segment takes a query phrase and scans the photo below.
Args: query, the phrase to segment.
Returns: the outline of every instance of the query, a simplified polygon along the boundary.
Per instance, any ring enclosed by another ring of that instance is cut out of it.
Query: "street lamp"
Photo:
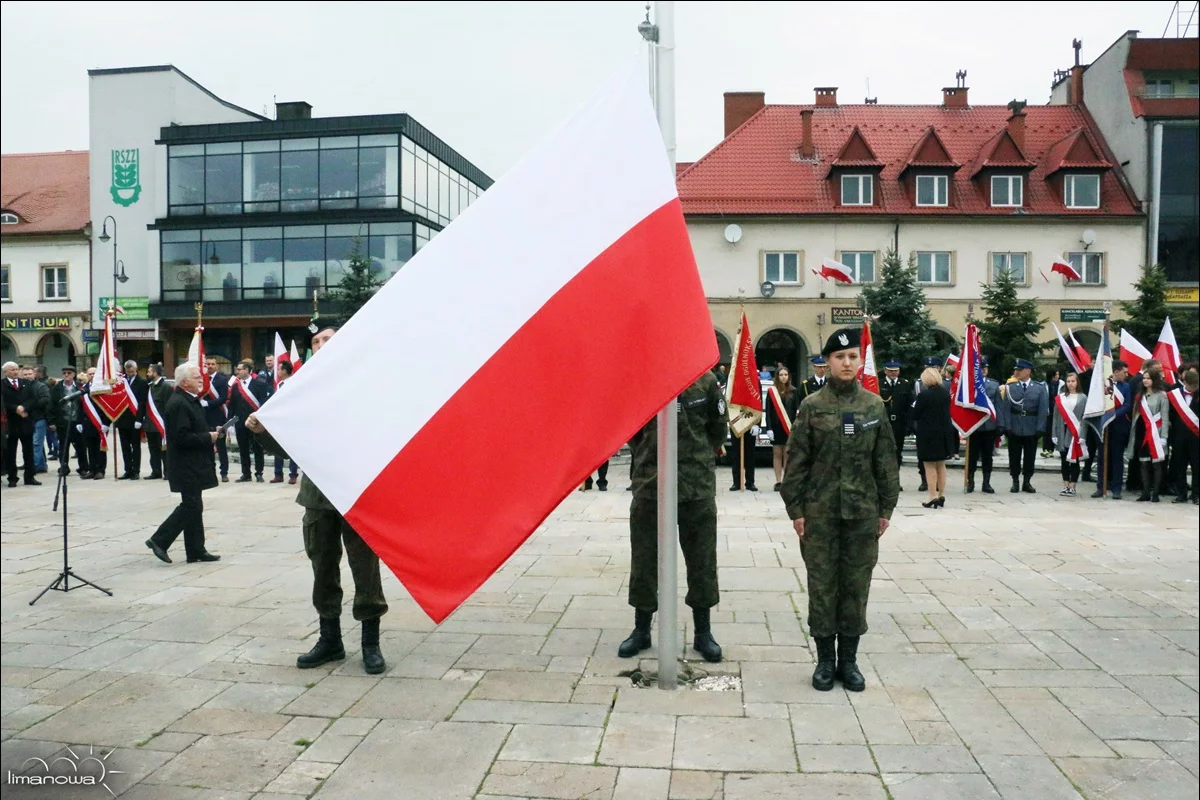
[[[117,224],[115,218],[109,214],[102,223],[102,231],[98,238],[102,242],[106,243],[111,240],[113,244],[113,292],[109,303],[115,307],[117,303],[118,282],[123,284],[129,280],[125,272],[123,261],[117,260]],[[107,225],[111,221],[114,229],[111,237],[107,230]],[[116,323],[115,314],[113,320],[113,329],[115,337]]]

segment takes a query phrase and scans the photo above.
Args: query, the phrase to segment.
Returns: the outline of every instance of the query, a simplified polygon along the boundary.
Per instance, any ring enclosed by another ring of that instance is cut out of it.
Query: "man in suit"
[[[105,476],[107,461],[106,441],[109,425],[102,412],[92,404],[96,411],[99,427],[92,421],[92,417],[83,412],[81,399],[81,412],[76,418],[76,433],[81,437],[86,456],[91,479],[102,480]],[[89,394],[96,370],[94,366],[86,371],[86,381],[82,389],[85,394]]]
[[[125,470],[118,480],[140,480],[141,452],[141,435],[145,420],[146,400],[148,388],[147,382],[138,375],[137,361],[129,360],[124,363],[126,390],[130,399],[129,408],[114,421],[118,431],[122,456],[125,466]]]
[[[260,370],[256,373],[257,377],[273,387],[275,383],[275,371],[274,356],[268,353],[264,358],[264,369]]]
[[[1105,480],[1114,500],[1121,500],[1124,487],[1124,471],[1125,453],[1132,430],[1133,389],[1129,381],[1128,365],[1120,359],[1113,359],[1111,385],[1114,396],[1119,393],[1122,402],[1116,402],[1112,420],[1105,429],[1102,439],[1100,462],[1096,470],[1097,490],[1093,493],[1092,498],[1102,498],[1105,494]],[[1107,438],[1108,463],[1104,464],[1104,451],[1103,438]]]
[[[1189,503],[1189,488],[1187,480],[1187,471],[1190,466],[1192,470],[1190,501],[1194,504],[1198,503],[1197,492],[1198,481],[1197,474],[1200,469],[1200,439],[1179,411],[1172,405],[1169,432],[1171,443],[1171,455],[1169,476],[1169,485],[1177,494],[1176,503]],[[1183,372],[1177,387],[1184,404],[1194,417],[1200,417],[1200,375],[1194,367]]]
[[[63,404],[63,398],[82,389],[82,385],[76,381],[77,372],[75,366],[67,365],[62,368],[62,379],[51,390],[50,420],[59,438],[60,446],[60,454],[65,451],[68,444],[73,447],[77,457],[78,473],[80,477],[86,479],[91,477],[86,447],[82,436],[74,427],[82,420],[81,398]]]
[[[1008,436],[1009,469],[1012,480],[1011,492],[1036,493],[1030,481],[1034,471],[1038,440],[1044,428],[1049,411],[1049,397],[1045,385],[1031,380],[1033,364],[1026,359],[1017,359],[1015,381],[1006,385],[1000,392],[1000,403],[997,410],[999,429]]]
[[[162,468],[164,438],[152,417],[152,411],[156,411],[165,428],[166,408],[173,391],[163,376],[163,365],[155,363],[149,366],[147,371],[149,379],[145,412],[144,416],[147,445],[151,470],[150,479],[165,479],[165,474]]]
[[[223,437],[223,432],[209,429],[199,395],[203,388],[202,376],[197,365],[186,363],[177,368],[175,373],[176,387],[166,406],[167,438],[170,444],[167,453],[167,470],[171,492],[180,492],[181,502],[145,543],[161,561],[172,563],[167,551],[179,534],[183,532],[187,563],[218,561],[220,557],[206,551],[203,517],[202,491],[218,486],[211,452],[214,442]]]
[[[898,360],[892,359],[884,363],[884,379],[880,383],[880,395],[887,409],[892,432],[896,447],[896,458],[898,467],[902,462],[902,446],[907,433],[908,419],[912,398],[908,385],[900,381],[899,377],[901,365]]]
[[[29,382],[20,378],[20,366],[14,362],[8,362],[3,365],[4,375],[0,388],[8,426],[8,436],[4,453],[10,489],[18,484],[16,457],[17,446],[20,445],[24,462],[24,485],[41,485],[36,479],[36,470],[33,453],[33,425],[30,408],[35,401],[33,390]]]
[[[998,423],[989,418],[971,434],[969,448],[968,482],[965,492],[970,493],[975,492],[975,475],[978,464],[982,461],[983,469],[982,493],[993,494],[994,490],[990,484],[990,478],[993,467],[993,457],[998,427]],[[984,380],[985,394],[997,410],[1000,402],[999,391],[999,383],[988,376],[988,361],[984,357],[981,363]]]
[[[227,404],[229,397],[229,377],[219,370],[218,363],[215,357],[207,356],[205,360],[205,369],[209,376],[211,388],[207,396],[200,399],[209,428],[214,429],[222,425],[228,417]],[[226,438],[222,437],[216,440],[216,457],[219,461],[221,482],[228,482],[228,455]]]
[[[812,367],[813,373],[803,384],[804,392],[804,396],[807,397],[816,392],[824,386],[826,381],[826,372],[827,366],[825,358],[820,355],[815,355],[810,360]]]
[[[229,412],[238,418],[236,428],[242,475],[236,482],[251,482],[250,462],[252,451],[254,460],[254,479],[258,482],[263,482],[264,460],[264,453],[262,445],[246,428],[246,421],[270,396],[270,385],[255,375],[253,361],[245,358],[235,367],[235,379],[229,383]]]

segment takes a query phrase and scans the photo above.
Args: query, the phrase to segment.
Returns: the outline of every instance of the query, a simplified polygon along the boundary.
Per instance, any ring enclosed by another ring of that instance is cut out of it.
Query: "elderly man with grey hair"
[[[205,545],[202,492],[218,485],[212,454],[213,444],[225,434],[222,430],[209,430],[199,396],[203,385],[199,366],[186,362],[175,370],[176,387],[166,405],[165,418],[167,449],[167,472],[170,490],[181,494],[181,503],[145,543],[160,560],[171,563],[167,550],[182,531],[184,536],[185,550],[188,563],[217,561],[220,557],[207,552]]]
[[[119,480],[136,480],[140,478],[142,448],[141,447],[142,430],[145,420],[148,389],[148,383],[138,375],[138,363],[132,359],[124,362],[124,377],[127,387],[127,392],[131,399],[129,408],[120,415],[114,422],[119,434],[122,457],[125,469]]]
[[[32,382],[21,377],[19,364],[10,361],[3,365],[4,377],[0,385],[7,424],[7,438],[4,449],[4,459],[10,488],[18,485],[18,475],[16,461],[16,449],[20,445],[24,461],[24,485],[41,485],[35,478],[36,472],[33,450],[34,421],[30,412],[36,402]]]

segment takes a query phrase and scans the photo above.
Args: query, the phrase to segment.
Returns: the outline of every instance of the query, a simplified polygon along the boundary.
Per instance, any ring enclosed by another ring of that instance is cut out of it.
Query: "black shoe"
[[[85,471],[79,473],[79,478],[85,480],[91,479],[93,473]]]
[[[164,476],[162,474],[153,472],[149,475],[148,480],[158,480],[163,479]]]
[[[936,504],[939,509],[945,506],[945,496],[939,496],[936,501]]]
[[[774,484],[773,491],[777,492],[781,492],[782,484],[778,482]]]
[[[1136,502],[1146,502],[1150,501],[1151,497],[1150,492],[1143,492],[1137,497]]]
[[[195,557],[188,557],[187,561],[188,563],[209,562],[215,562],[220,560],[220,556],[206,552],[205,552],[200,555]]]
[[[1155,503],[1160,503],[1160,498],[1158,492],[1152,492],[1150,502]]]
[[[39,481],[34,478],[29,478],[24,481],[24,485],[29,486],[39,486],[43,484]]]
[[[172,563],[172,560],[164,549],[157,544],[151,539],[145,540],[145,545],[152,550],[155,556],[165,563]]]
[[[105,472],[94,472],[91,477],[92,480],[104,480],[105,476]]]
[[[222,483],[226,483],[230,481],[227,475],[221,475],[220,479]]]
[[[987,494],[994,494],[995,492],[989,481],[985,478],[981,491]]]
[[[928,485],[926,480],[922,480],[918,488],[920,492],[928,491]]]
[[[635,608],[635,627],[628,638],[621,643],[618,649],[618,656],[622,658],[630,658],[651,647],[652,643],[650,630],[653,613]]]
[[[128,475],[128,479],[131,480],[140,480],[140,473],[132,473]]]
[[[927,502],[920,503],[922,507],[928,509],[933,509],[937,508],[937,499],[934,499]]]
[[[974,480],[969,480],[966,488],[965,493],[969,494],[975,492],[975,484]]]
[[[8,487],[10,488],[14,488],[18,485],[19,481],[17,480],[9,480],[8,483]]]
[[[590,491],[593,487],[593,482],[590,477],[585,480],[583,485],[581,488],[582,491]]]
[[[257,474],[255,477],[255,481],[259,483],[260,483],[264,482],[264,478],[262,474]]]
[[[235,482],[239,483],[250,482],[253,480],[249,475],[243,475],[242,477],[238,478]]]
[[[833,688],[836,672],[836,637],[831,635],[826,637],[814,637],[818,653],[818,661],[812,677],[812,687],[819,691],[829,691]]]
[[[1021,489],[1020,485],[1020,481],[1017,477],[1012,480],[1012,485],[1009,493],[1019,493]]]
[[[311,650],[297,658],[297,667],[301,669],[315,668],[331,661],[341,660],[345,659],[345,650],[342,642],[339,618],[328,619],[320,618],[320,635],[318,640]]]
[[[847,691],[860,692],[865,689],[865,681],[856,663],[856,655],[860,636],[838,635],[836,678],[841,681]]]
[[[1189,499],[1187,493],[1179,494],[1173,502],[1178,504],[1179,503],[1188,503]]]
[[[371,674],[380,674],[386,670],[386,662],[381,652],[379,644],[379,627],[380,621],[378,617],[373,619],[362,620],[362,654],[365,673]]]
[[[712,663],[722,662],[722,649],[712,636],[710,622],[710,609],[694,608],[693,612],[694,630],[694,639],[693,646],[695,650],[701,654],[705,661]]]
[[[133,477],[127,472],[117,477],[118,482],[119,481],[129,480]]]
[[[1092,492],[1091,498],[1095,499],[1099,499],[1104,497],[1104,491],[1098,488],[1093,494]]]
[[[747,491],[755,492],[759,491],[758,490],[756,486],[752,484],[748,484],[746,488],[747,488]]]
[[[1122,500],[1122,492],[1119,490],[1113,490],[1111,494],[1113,500]]]
[[[1036,493],[1036,491],[1029,480],[1023,482],[1021,490],[1025,493]]]
[[[601,481],[596,484],[596,488],[601,492],[606,492],[608,485],[607,481]]]
[[[733,492],[740,491],[740,487],[736,485],[734,485],[730,487],[730,491]]]

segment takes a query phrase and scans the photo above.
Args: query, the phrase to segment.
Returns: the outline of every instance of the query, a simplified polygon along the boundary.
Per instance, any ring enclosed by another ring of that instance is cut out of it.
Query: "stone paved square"
[[[718,492],[722,603],[713,611],[714,631],[727,652],[724,664],[691,663],[698,670],[741,679],[735,692],[665,691],[632,685],[629,670],[656,670],[656,648],[626,662],[614,653],[633,623],[625,598],[629,572],[627,466],[616,462],[610,492],[573,492],[491,580],[440,627],[432,624],[386,570],[382,644],[389,668],[381,677],[362,673],[358,625],[345,609],[346,661],[302,672],[293,663],[313,643],[317,628],[293,487],[225,484],[205,495],[209,545],[223,560],[212,564],[160,564],[141,543],[177,501],[157,482],[72,486],[71,564],[78,573],[114,591],[111,598],[86,588],[30,601],[61,567],[59,517],[49,509],[53,487],[3,489],[0,755],[5,770],[81,746],[112,753],[115,794],[134,800],[272,800],[306,796],[321,800],[495,800],[792,800],[799,798],[1070,800],[1193,800],[1198,787],[1197,514],[1194,507],[1060,498],[1051,472],[1035,476],[1038,495],[961,495],[954,484],[944,511],[920,509],[909,463],[903,470],[906,491],[881,547],[860,661],[869,686],[861,695],[811,690],[804,565],[777,494]],[[105,519],[94,510],[115,491],[127,513]],[[680,561],[681,630],[689,626]],[[40,797],[6,785],[5,798]]]

